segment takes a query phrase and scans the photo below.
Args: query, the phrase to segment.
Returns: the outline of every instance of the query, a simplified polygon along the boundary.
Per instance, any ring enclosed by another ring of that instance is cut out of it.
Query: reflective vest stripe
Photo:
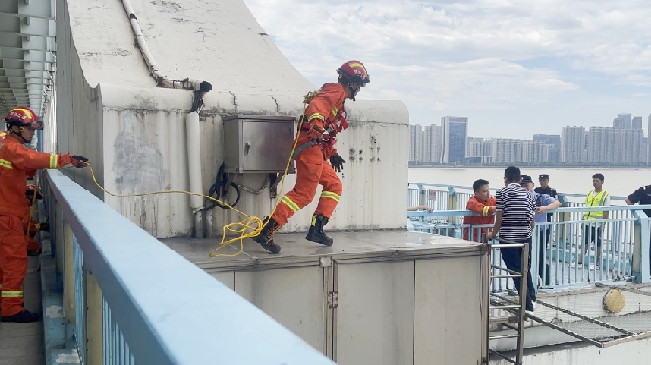
[[[286,204],[291,210],[295,212],[301,209],[300,208],[295,202],[294,202],[289,198],[287,196],[283,196],[281,200],[281,202]]]
[[[588,193],[587,200],[587,206],[593,207],[594,206],[603,206],[608,196],[607,192],[604,189],[595,196],[594,194],[594,190],[592,190]],[[599,219],[603,218],[603,211],[592,211],[584,213],[584,219]]]
[[[325,121],[325,117],[319,113],[317,112],[318,113],[314,113],[308,117],[308,122],[313,119],[319,119],[323,121]]]
[[[490,206],[484,206],[482,211],[482,215],[484,216],[488,216],[490,211]]]
[[[54,169],[58,167],[58,155],[56,154],[51,154],[50,157],[50,169]]]
[[[323,191],[320,197],[325,198],[329,198],[334,200],[338,202],[340,197],[339,195],[333,192],[329,191]]]
[[[22,290],[18,291],[8,291],[10,290],[4,291],[3,289],[2,294],[2,298],[22,298],[23,296],[23,292]]]
[[[12,163],[4,159],[0,159],[0,167],[8,168],[9,169],[13,169]]]

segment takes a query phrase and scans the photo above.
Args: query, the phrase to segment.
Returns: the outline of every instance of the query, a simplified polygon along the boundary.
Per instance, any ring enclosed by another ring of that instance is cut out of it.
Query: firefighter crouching
[[[342,171],[345,160],[339,155],[334,147],[336,134],[348,127],[344,105],[346,98],[354,100],[358,91],[371,81],[363,64],[358,61],[350,61],[343,64],[338,70],[338,83],[326,83],[310,101],[306,109],[298,138],[296,152],[296,183],[293,189],[282,197],[270,218],[266,221],[260,234],[252,238],[265,249],[273,253],[280,253],[281,247],[273,241],[273,233],[284,225],[293,214],[311,202],[316,194],[317,187],[320,183],[323,187],[306,239],[330,247],[334,241],[324,233],[323,226],[327,224],[340,198],[342,191],[341,181],[336,173]]]
[[[2,291],[0,297],[0,303],[2,322],[11,322],[24,323],[35,322],[40,319],[40,314],[28,312],[24,307],[23,284],[27,266],[27,252],[26,247],[24,219],[29,213],[29,204],[25,198],[25,191],[28,175],[32,175],[37,169],[46,168],[59,168],[70,165],[80,168],[87,166],[88,159],[81,156],[73,156],[69,154],[57,154],[41,153],[27,148],[23,144],[30,143],[36,130],[43,130],[43,124],[31,109],[24,107],[17,107],[9,112],[5,119],[7,134],[0,144],[0,267],[2,267]]]

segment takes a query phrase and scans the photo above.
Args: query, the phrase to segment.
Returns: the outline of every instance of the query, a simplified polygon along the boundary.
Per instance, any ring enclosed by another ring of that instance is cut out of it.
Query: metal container
[[[279,255],[271,255],[250,239],[243,242],[246,254],[234,257],[207,258],[206,253],[217,244],[212,240],[167,239],[165,243],[267,313],[311,345],[341,365],[373,364],[380,365],[423,365],[480,364],[484,344],[482,340],[483,324],[487,313],[483,308],[488,286],[482,285],[481,260],[486,254],[481,245],[443,236],[397,230],[327,232],[336,242],[332,247],[326,247],[304,240],[304,233],[275,234],[274,239],[283,249]],[[219,252],[225,254],[236,253],[240,245],[232,245]],[[209,310],[229,310],[229,308],[210,308]]]
[[[246,115],[236,115],[223,119],[224,126],[224,160],[226,172],[233,173],[282,173],[285,169],[290,156],[295,136],[295,128],[296,118],[285,116]],[[292,162],[289,172],[294,173],[293,163]]]

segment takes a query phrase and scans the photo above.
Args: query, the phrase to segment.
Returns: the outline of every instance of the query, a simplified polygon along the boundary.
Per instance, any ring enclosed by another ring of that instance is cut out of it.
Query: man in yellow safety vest
[[[583,244],[584,248],[579,257],[579,263],[583,263],[583,253],[588,251],[590,243],[595,242],[596,259],[595,268],[600,266],[603,229],[604,223],[595,220],[608,219],[609,215],[609,211],[586,211],[583,216],[585,222],[583,225]],[[590,207],[601,206],[610,206],[610,195],[603,189],[604,175],[599,173],[592,176],[594,190],[592,190],[587,194],[586,201],[586,206]]]

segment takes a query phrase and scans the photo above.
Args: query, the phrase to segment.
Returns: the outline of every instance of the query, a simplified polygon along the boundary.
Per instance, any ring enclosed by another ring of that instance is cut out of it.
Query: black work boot
[[[1,322],[25,323],[30,323],[39,321],[41,317],[38,313],[34,313],[24,310],[12,316],[2,316]]]
[[[325,234],[323,230],[323,226],[327,224],[329,220],[328,218],[322,215],[316,215],[312,217],[312,222],[306,237],[307,240],[311,241],[327,246],[331,246],[333,243],[333,239],[329,237]]]
[[[262,247],[272,253],[278,253],[281,251],[281,247],[273,242],[273,233],[281,227],[273,218],[269,218],[264,225],[261,231],[258,235],[253,237],[253,240],[261,244]]]

